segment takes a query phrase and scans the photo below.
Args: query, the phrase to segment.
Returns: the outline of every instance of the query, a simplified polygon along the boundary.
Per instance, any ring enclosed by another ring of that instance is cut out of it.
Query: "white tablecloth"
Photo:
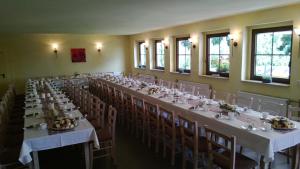
[[[291,131],[285,132],[274,130],[266,132],[261,130],[251,131],[245,130],[240,127],[243,125],[247,125],[247,123],[236,119],[232,120],[222,119],[217,119],[214,117],[216,113],[211,111],[195,110],[188,110],[189,106],[184,104],[176,103],[172,103],[169,99],[165,98],[160,98],[156,95],[148,95],[146,90],[142,90],[136,91],[136,89],[124,86],[102,79],[97,79],[122,90],[128,93],[150,102],[164,107],[170,110],[174,110],[176,114],[186,116],[198,121],[200,127],[202,125],[207,125],[212,128],[228,135],[233,135],[237,137],[237,143],[243,146],[251,149],[256,152],[265,157],[265,163],[274,159],[274,153],[296,145],[300,143],[300,123],[294,122],[298,128]],[[256,112],[247,112],[246,114],[253,117],[258,118],[260,117],[260,113]]]
[[[38,151],[56,148],[71,145],[93,141],[96,148],[98,148],[99,144],[97,136],[94,127],[85,119],[79,121],[79,125],[74,129],[70,131],[53,133],[48,133],[47,129],[34,128],[30,129],[24,129],[24,137],[19,158],[19,161],[24,164],[26,164],[32,161],[32,157],[31,157],[30,153],[34,151]],[[25,115],[36,113],[40,114],[35,117],[25,117],[24,127],[29,126],[35,124],[39,124],[44,122],[44,119],[42,118],[43,114],[41,106],[38,106],[38,108],[26,109],[25,111]],[[79,117],[83,115],[77,110],[76,110],[71,113],[75,116],[73,117]],[[68,107],[73,107],[72,103],[69,103]]]

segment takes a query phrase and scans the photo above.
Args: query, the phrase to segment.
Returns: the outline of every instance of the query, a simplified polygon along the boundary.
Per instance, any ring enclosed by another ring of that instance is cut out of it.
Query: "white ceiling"
[[[138,33],[156,29],[189,23],[233,14],[280,6],[300,2],[300,0],[1,0],[0,5],[0,33],[96,33],[116,35],[125,35]]]

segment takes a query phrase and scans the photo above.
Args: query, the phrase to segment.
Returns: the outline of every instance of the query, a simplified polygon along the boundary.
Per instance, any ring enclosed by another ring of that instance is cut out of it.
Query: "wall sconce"
[[[294,30],[296,34],[300,37],[300,28],[295,28]]]
[[[53,45],[52,43],[52,48],[54,53],[55,53],[56,56],[58,52],[58,44],[54,43]]]
[[[99,53],[100,53],[102,48],[102,44],[100,43],[96,43],[96,48]]]
[[[147,39],[145,42],[145,47],[147,51],[149,46],[149,41]]]
[[[162,39],[163,46],[164,44],[165,49],[168,49],[168,45],[169,43],[167,38],[166,37],[163,41]]]
[[[236,42],[238,38],[238,34],[237,33],[233,33],[228,35],[231,41],[233,46],[236,47],[238,46],[238,43]]]
[[[193,37],[188,39],[190,43],[191,43],[193,48],[195,49],[196,47],[196,37]]]

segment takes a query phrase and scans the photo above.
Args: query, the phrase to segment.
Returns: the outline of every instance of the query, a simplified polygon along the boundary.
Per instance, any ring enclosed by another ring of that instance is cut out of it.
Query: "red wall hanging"
[[[86,62],[86,57],[85,48],[72,48],[71,51],[71,56],[72,62]]]

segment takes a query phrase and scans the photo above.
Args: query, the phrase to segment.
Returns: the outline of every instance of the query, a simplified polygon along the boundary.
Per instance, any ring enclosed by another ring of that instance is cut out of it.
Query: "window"
[[[206,36],[206,66],[206,73],[207,75],[218,74],[221,76],[229,77],[230,57],[230,40],[228,36],[230,32],[225,32],[227,33],[210,34]]]
[[[138,67],[141,68],[145,68],[146,66],[146,52],[147,54],[146,50],[146,46],[144,41],[140,41],[142,42],[138,42]]]
[[[176,71],[179,72],[190,73],[191,67],[191,43],[188,36],[183,38],[176,38]]]
[[[154,63],[155,65],[154,64],[155,69],[159,69],[164,70],[165,64],[164,57],[165,59],[164,45],[162,41],[163,40],[155,40],[154,43],[154,47],[155,49],[154,54],[155,58],[154,59]]]
[[[255,29],[252,31],[251,66],[251,80],[263,80],[264,78],[268,78],[272,80],[272,82],[285,83],[290,83],[290,68],[291,62],[292,44],[292,40],[293,26],[286,26],[280,27],[259,29]]]

